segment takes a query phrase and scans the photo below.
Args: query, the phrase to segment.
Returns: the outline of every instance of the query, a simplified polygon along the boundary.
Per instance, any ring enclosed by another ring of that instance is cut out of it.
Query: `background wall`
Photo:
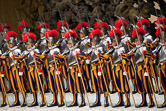
[[[123,16],[129,23],[133,23],[135,22],[132,22],[136,20],[136,16],[138,16],[138,11],[133,5],[134,3],[138,3],[140,15],[144,17],[144,18],[148,18],[153,22],[155,18],[155,17],[151,15],[156,15],[155,11],[154,6],[155,5],[153,1],[158,1],[156,0],[0,0],[0,21],[2,22],[6,22],[10,24],[11,24],[12,28],[11,30],[16,31],[20,38],[20,35],[17,27],[17,23],[18,19],[16,13],[16,9],[19,14],[19,18],[22,20],[26,20],[29,24],[32,30],[36,33],[39,33],[36,29],[37,26],[39,21],[44,21],[49,23],[51,29],[56,27],[57,23],[61,18],[62,16],[62,19],[66,19],[69,24],[70,24],[70,28],[75,28],[76,25],[81,21],[88,21],[87,18],[89,19],[91,27],[96,21],[94,20],[97,18],[96,9],[100,19],[108,23],[110,23],[110,15],[113,20],[113,23],[117,20],[116,15],[119,16]],[[166,4],[163,0],[159,0],[162,11],[165,16],[166,14],[166,8]],[[61,17],[60,17],[58,9],[61,13]],[[160,14],[160,10],[157,10],[159,15]]]

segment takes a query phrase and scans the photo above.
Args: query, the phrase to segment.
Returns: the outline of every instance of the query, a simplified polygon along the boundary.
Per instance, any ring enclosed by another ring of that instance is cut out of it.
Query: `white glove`
[[[88,58],[86,61],[86,64],[90,64],[90,60]]]
[[[146,47],[140,47],[139,49],[142,54],[146,49]]]
[[[152,42],[154,45],[155,42],[159,42],[159,38],[158,37]]]
[[[144,76],[148,76],[148,72],[146,71],[145,70]]]
[[[117,50],[118,55],[121,55],[122,52],[123,54],[124,48],[121,48]]]
[[[127,72],[123,71],[123,75],[126,76]]]
[[[1,77],[4,77],[5,74],[2,70],[1,73]]]
[[[31,51],[30,53],[33,58],[34,55],[34,51]]]
[[[98,69],[98,76],[101,76],[102,74],[101,69]]]
[[[104,41],[103,43],[106,47],[107,45],[107,41]]]
[[[149,35],[145,35],[144,38],[143,44],[144,42],[145,44],[148,40],[151,41],[152,41],[152,36],[148,34]]]
[[[124,44],[126,44],[129,40],[130,42],[130,37],[126,37],[120,41]]]
[[[99,54],[98,50],[95,50],[95,54],[98,55]]]
[[[88,42],[86,39],[82,42],[85,44],[89,43]]]
[[[60,73],[60,71],[56,71],[56,74],[59,75]]]
[[[13,53],[11,51],[9,54],[10,59],[11,58],[13,57]]]
[[[73,54],[75,57],[77,52],[75,50],[74,52],[73,50]]]
[[[78,77],[81,77],[81,73],[79,71],[78,73]]]
[[[0,49],[0,54],[1,56],[2,52]]]
[[[19,76],[22,76],[23,74],[23,69],[20,69],[19,72]]]
[[[54,50],[50,50],[50,55],[53,56],[54,52]]]

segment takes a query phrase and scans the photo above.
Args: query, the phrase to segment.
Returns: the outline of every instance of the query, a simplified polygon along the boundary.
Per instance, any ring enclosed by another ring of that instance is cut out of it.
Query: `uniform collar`
[[[120,38],[122,39],[129,36],[128,35],[128,34],[124,35]]]
[[[14,48],[10,48],[11,51],[15,50],[16,48],[17,50],[17,46],[12,47]]]
[[[56,45],[53,45],[52,48],[50,47],[47,48],[52,49],[53,49],[57,47]]]
[[[81,42],[82,41],[86,39],[88,39],[88,36],[84,36],[86,37],[84,38],[85,37],[81,38]]]
[[[44,37],[41,38],[41,40],[46,39],[45,35]]]
[[[27,51],[31,51],[31,48],[28,48]],[[32,49],[33,51],[35,48],[35,46],[33,46]]]
[[[96,47],[97,48],[101,46],[100,44],[97,44]],[[92,46],[93,50],[95,47],[96,46]]]

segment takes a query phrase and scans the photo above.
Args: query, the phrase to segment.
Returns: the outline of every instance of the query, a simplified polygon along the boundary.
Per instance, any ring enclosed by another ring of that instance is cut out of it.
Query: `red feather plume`
[[[2,25],[0,27],[0,31],[1,33],[4,29]]]
[[[166,24],[166,18],[164,18],[158,17],[157,21],[156,22],[157,24]],[[164,20],[164,23],[163,22]]]
[[[11,25],[7,23],[4,23],[6,28],[11,29]]]
[[[78,30],[79,30],[83,27],[87,29],[89,26],[90,25],[86,22],[81,22],[83,23],[79,23],[76,28]]]
[[[15,37],[16,38],[17,37],[17,33],[13,31],[9,31],[6,36],[6,38],[8,41],[10,37]]]
[[[92,31],[93,32],[89,34],[89,36],[91,39],[96,36],[101,37],[102,37],[103,34],[102,34],[101,30],[97,29],[96,30],[92,30]],[[91,35],[92,34],[93,34],[93,36]]]
[[[120,28],[120,27],[124,24],[125,27],[129,26],[128,25],[128,23],[124,20],[122,20],[121,22],[121,20],[118,20],[115,25],[116,28]],[[123,21],[123,22],[123,24],[122,24],[122,21]]]
[[[100,26],[101,26],[106,29],[106,31],[109,27],[109,26],[106,22],[102,22],[98,23],[97,21],[94,25],[94,28],[97,29],[101,29],[101,27]],[[102,24],[100,25],[100,24],[100,23]]]
[[[43,23],[45,24],[39,24],[37,27],[38,30],[42,29],[40,28],[45,28],[49,29],[49,27],[48,23]]]
[[[49,34],[49,37],[58,37],[58,32],[57,31],[53,29],[54,30],[48,31],[48,33],[46,31],[45,36],[47,38],[48,38],[48,34]]]
[[[70,30],[70,34],[69,36],[69,32],[67,32],[64,37],[65,38],[69,38],[71,34],[72,37],[77,38],[78,37],[77,33],[73,30],[71,32]]]
[[[150,25],[150,23],[148,19],[142,19],[141,18],[141,23],[138,19],[137,26],[140,27],[142,27],[140,26],[142,21],[142,25],[146,25],[149,29]]]
[[[146,31],[141,27],[137,28],[137,30],[138,34],[145,35],[146,33]],[[136,28],[132,33],[132,38],[137,38]]]
[[[156,36],[159,36],[161,32],[162,29],[162,31],[166,31],[166,25],[162,25],[163,27],[162,26],[160,31],[160,27],[158,27],[158,29],[156,31]]]
[[[115,34],[119,36],[117,37],[120,37],[124,34],[122,32],[119,28],[115,28],[113,32],[113,28],[110,32],[109,35],[110,37],[114,37],[114,32],[115,30]]]
[[[4,23],[4,26],[1,25],[0,28],[0,32],[4,30],[4,28],[11,29],[11,25],[7,23]]]
[[[59,21],[58,20],[57,26],[57,30],[61,30],[61,27],[64,26],[68,28],[68,26],[69,26],[67,22],[63,20]]]
[[[19,31],[22,31],[23,28],[25,28],[29,27],[29,24],[24,20],[20,21],[21,24],[19,25],[18,26]]]
[[[23,36],[22,40],[24,41],[22,42],[28,42],[28,37],[34,40],[36,40],[36,35],[33,33],[29,32],[27,37],[27,34]]]

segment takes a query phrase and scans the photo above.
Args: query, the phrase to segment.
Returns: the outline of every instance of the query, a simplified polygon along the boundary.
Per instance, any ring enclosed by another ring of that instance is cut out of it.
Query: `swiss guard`
[[[40,54],[39,50],[35,48],[35,45],[36,35],[30,32],[29,32],[23,36],[22,39],[23,41],[26,45],[26,49],[27,50],[23,51],[22,55],[25,59],[25,60],[24,64],[28,71],[28,82],[30,86],[30,91],[33,95],[34,100],[28,107],[38,106],[37,93],[39,91],[41,95],[42,98],[40,106],[45,106],[45,103],[43,87],[41,82],[39,76],[43,74],[43,72],[40,68],[40,64],[42,64],[42,60],[40,60]],[[33,57],[35,57],[35,59],[37,62],[37,66],[35,66],[35,60],[34,62]],[[32,46],[32,50],[31,48]]]
[[[106,52],[112,48],[112,44],[111,39],[108,34],[107,32],[109,28],[109,25],[105,22],[99,21],[95,23],[94,26],[95,29],[100,29],[101,30],[103,35],[101,36],[103,37],[100,37],[101,41],[100,39],[100,44],[104,47],[104,51]],[[109,87],[109,89],[111,93],[115,93],[116,91],[115,90],[115,86],[113,80],[112,72],[111,68],[112,66],[112,62],[111,61],[113,60],[109,60],[105,65],[108,78],[107,81],[108,85],[109,85],[111,81],[112,89],[111,91]],[[108,59],[112,59],[111,54],[109,56],[111,57]]]
[[[160,108],[166,107],[166,75],[165,77],[166,71],[166,56],[165,58],[166,54],[166,48],[165,44],[166,36],[166,25],[161,25],[161,27],[158,27],[157,31],[156,32],[156,36],[159,37],[160,37],[160,43],[158,47],[157,46],[157,50],[153,51],[154,52],[158,55],[158,59],[159,63],[158,62],[159,71],[159,75],[161,87],[164,93],[164,102],[163,104],[158,106]]]
[[[27,105],[26,100],[25,94],[26,90],[24,85],[23,74],[23,57],[21,55],[21,50],[17,48],[16,44],[17,42],[17,33],[13,31],[11,31],[7,33],[6,38],[6,39],[8,43],[9,49],[10,47],[9,56],[9,72],[12,91],[14,92],[15,96],[15,101],[10,107],[16,106],[20,105],[19,96],[19,91],[22,92],[23,96],[23,102],[21,106],[22,106],[22,107]]]
[[[155,45],[158,45],[158,41],[156,41],[156,39],[153,41],[154,38],[148,33],[150,26],[150,21],[147,19],[145,19],[141,17],[141,18],[142,19],[138,20],[137,25],[138,27],[142,27],[146,32],[146,34],[142,37],[144,37],[144,41],[143,41],[146,46],[146,50],[150,51],[155,50],[153,49],[157,46]],[[151,72],[150,74],[153,79],[154,79],[155,83],[154,87],[155,85],[156,87],[156,93],[158,90],[160,95],[160,91],[159,87],[158,83],[159,85],[158,78],[159,77],[158,74],[157,69],[156,65],[157,67],[156,59],[153,60],[153,62],[151,58],[150,66]]]
[[[51,91],[53,94],[53,102],[47,107],[57,106],[58,104],[59,107],[64,106],[63,95],[63,94],[62,90],[63,86],[61,87],[62,82],[61,65],[61,61],[63,57],[64,56],[60,55],[60,50],[57,46],[56,44],[55,44],[58,39],[58,32],[55,30],[51,30],[45,33],[45,37],[47,38],[48,45],[48,49],[49,49],[47,53],[48,57],[48,66],[49,64],[48,69],[49,70],[48,77]],[[58,102],[58,91],[60,95],[60,100],[59,105]]]
[[[115,85],[115,87],[118,93],[119,97],[119,102],[114,106],[112,107],[115,107],[124,106],[123,95],[124,92],[126,97],[126,102],[125,107],[129,107],[131,105],[130,102],[129,88],[126,77],[126,73],[125,73],[122,65],[122,61],[124,63],[119,56],[121,55],[119,54],[125,53],[125,49],[122,45],[121,40],[122,35],[123,35],[122,31],[118,28],[115,28],[110,31],[110,36],[112,39],[112,43],[114,48],[114,52],[112,54],[113,59],[113,63],[114,63],[112,67],[113,73],[113,78]],[[115,38],[116,35],[117,38]],[[118,47],[119,44],[119,49]],[[115,31],[115,35],[114,33]],[[117,39],[117,42],[116,40]]]
[[[79,35],[80,39],[79,44],[80,51],[80,55],[82,55],[83,59],[87,58],[87,60],[83,63],[85,64],[81,64],[84,66],[81,66],[83,71],[85,82],[85,83],[87,87],[87,92],[88,92],[92,91],[90,89],[89,83],[90,77],[90,67],[91,67],[89,54],[91,45],[90,44],[90,40],[88,36],[89,29],[87,28],[89,28],[89,24],[85,22],[81,22],[83,23],[79,23],[76,28],[78,31],[79,29]]]
[[[131,80],[133,84],[133,93],[136,93],[137,91],[137,89],[135,81],[135,75],[134,64],[132,60],[131,59],[131,58],[127,53],[131,51],[133,47],[134,47],[132,42],[131,41],[131,36],[130,38],[126,31],[128,31],[127,29],[128,25],[127,21],[123,20],[123,18],[119,18],[122,19],[117,21],[116,20],[115,27],[120,29],[123,33],[123,36],[121,38],[121,44],[123,48],[124,46],[125,51],[123,52],[125,52],[122,57],[125,62],[124,61],[126,68],[130,81]]]
[[[66,33],[64,37],[68,40],[68,44],[67,45],[69,49],[68,56],[67,54],[68,64],[68,75],[69,87],[70,91],[73,95],[73,102],[67,107],[78,106],[78,101],[77,97],[79,92],[81,96],[81,103],[79,107],[82,107],[86,105],[85,101],[84,90],[81,79],[82,69],[80,69],[81,71],[80,73],[79,70],[80,67],[83,62],[83,61],[79,56],[80,50],[81,49],[77,48],[76,39],[78,37],[76,32],[73,30],[72,30],[67,33]],[[77,62],[78,59],[78,64]],[[79,67],[78,65],[79,62]]]
[[[65,90],[65,92],[69,92],[70,91],[69,88],[68,75],[67,66],[68,68],[67,57],[66,52],[70,51],[69,50],[67,46],[67,41],[64,37],[64,36],[67,32],[67,30],[69,26],[67,22],[63,20],[59,20],[61,21],[58,21],[57,26],[57,30],[59,30],[61,35],[61,39],[60,37],[57,43],[58,45],[59,43],[59,48],[62,55],[64,56],[63,60],[61,64],[62,68],[61,71],[62,69],[62,74],[66,81],[67,86]]]
[[[92,31],[89,36],[92,40],[93,41],[92,44],[90,56],[91,64],[92,64],[91,67],[91,72],[90,77],[92,85],[92,88],[96,94],[96,100],[90,107],[102,106],[101,105],[101,100],[100,102],[101,97],[101,93],[104,93],[105,100],[104,104],[104,108],[105,107],[109,106],[108,100],[108,96],[107,92],[106,85],[108,86],[106,82],[104,82],[104,78],[107,78],[107,72],[103,72],[102,74],[102,68],[104,71],[104,67],[105,61],[107,61],[109,57],[109,56],[105,54],[104,49],[101,43],[100,42],[100,36],[101,38],[103,34],[102,33],[99,29],[95,29],[97,30],[92,30]],[[100,62],[99,60],[100,58]]]
[[[7,45],[6,40],[5,36],[6,38],[6,33],[10,31],[11,27],[12,26],[8,23],[5,23],[0,26],[0,31],[1,35],[5,38],[2,40],[1,46],[1,50],[4,55],[6,52],[8,52],[8,48]],[[5,72],[6,77],[9,82],[9,86],[7,92],[7,93],[11,93],[12,92],[11,89],[11,84],[9,80],[9,75],[8,71],[9,73],[8,66],[10,65],[5,66],[7,67],[7,72]],[[8,57],[10,56],[5,56],[6,61],[5,59],[7,65],[8,62],[9,64],[9,58]],[[6,87],[7,87],[6,84],[5,78],[3,78],[3,79],[5,86]]]
[[[0,61],[1,59],[0,68],[1,69],[0,72],[1,76],[0,83],[0,89],[2,96],[2,105],[1,103],[0,107],[3,107],[7,105],[6,100],[6,94],[5,96],[6,92],[5,93],[6,89],[5,82],[6,82],[5,79],[5,74],[8,74],[7,66],[6,63],[7,65],[6,58],[2,55],[2,51],[0,49]]]
[[[148,69],[150,72],[149,68],[150,64],[148,58],[145,54],[146,54],[146,46],[143,44],[144,38],[143,36],[147,33],[146,32],[142,27],[138,27],[140,28],[135,29],[132,34],[132,38],[135,40],[136,46],[136,50],[134,56],[134,61],[136,65],[135,67],[136,73],[136,82],[138,90],[138,91],[141,95],[142,96],[142,100],[141,104],[136,107],[143,107],[147,106],[146,94],[148,94],[149,98],[149,108],[152,107],[154,107],[154,104],[153,99],[151,93],[152,95],[152,90],[150,86],[150,83],[149,83],[147,70],[145,66],[146,64],[148,67]],[[146,58],[146,61],[144,61],[144,59],[142,55],[143,54],[144,54]],[[138,32],[139,39],[137,36],[137,33]],[[142,43],[142,47],[140,46]],[[137,32],[136,33],[136,29],[137,31]]]
[[[40,22],[37,28],[39,31],[40,29],[40,38],[35,45],[37,46],[39,50],[42,55],[44,54],[47,48],[47,44],[48,45],[46,40],[45,33],[49,28],[49,27],[48,23],[42,22]],[[48,81],[48,72],[47,67],[44,63],[47,62],[47,59],[45,59],[43,60],[43,64],[40,65],[42,66],[40,66],[43,71],[44,71],[42,75],[40,76],[42,81],[42,83],[44,87],[46,93],[49,92]]]

